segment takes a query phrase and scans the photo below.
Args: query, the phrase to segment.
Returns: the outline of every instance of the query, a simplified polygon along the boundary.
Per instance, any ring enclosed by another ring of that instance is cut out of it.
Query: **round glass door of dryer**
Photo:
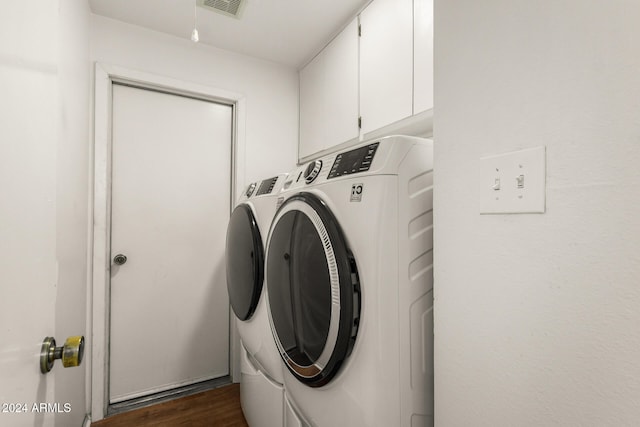
[[[264,250],[260,231],[254,214],[250,206],[246,204],[240,204],[232,212],[227,229],[226,244],[226,267],[227,287],[231,306],[236,316],[243,321],[251,318],[258,304],[263,285],[264,273]]]
[[[335,375],[349,355],[355,342],[358,327],[360,308],[360,290],[356,263],[338,223],[326,204],[318,197],[310,193],[301,193],[287,200],[278,211],[272,225],[266,254],[266,275],[268,302],[272,330],[281,356],[289,370],[298,380],[312,387],[317,387],[327,384]]]

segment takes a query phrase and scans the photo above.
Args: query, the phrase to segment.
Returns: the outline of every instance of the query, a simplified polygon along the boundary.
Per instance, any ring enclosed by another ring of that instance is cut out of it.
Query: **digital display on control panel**
[[[277,180],[277,176],[273,178],[267,179],[262,181],[258,190],[256,194],[256,196],[264,194],[270,194],[273,189]]]
[[[328,179],[345,175],[368,171],[371,165],[374,156],[379,144],[378,142],[346,152],[338,154],[328,175]]]

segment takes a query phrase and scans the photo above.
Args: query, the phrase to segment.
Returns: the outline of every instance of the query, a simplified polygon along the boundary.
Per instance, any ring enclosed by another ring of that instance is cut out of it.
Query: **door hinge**
[[[358,26],[358,36],[361,36],[362,34],[362,28],[360,23]]]
[[[362,127],[362,118],[360,115],[358,118],[358,128],[361,129]]]

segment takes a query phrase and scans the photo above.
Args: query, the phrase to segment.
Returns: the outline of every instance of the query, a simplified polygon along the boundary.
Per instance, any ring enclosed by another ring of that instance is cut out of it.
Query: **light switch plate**
[[[480,214],[531,213],[545,213],[546,183],[546,150],[544,146],[480,158]]]

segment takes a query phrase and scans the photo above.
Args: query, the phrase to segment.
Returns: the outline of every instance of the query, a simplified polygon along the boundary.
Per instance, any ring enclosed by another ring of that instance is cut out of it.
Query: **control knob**
[[[322,167],[322,160],[316,160],[311,162],[310,162],[304,172],[304,178],[306,183],[309,184],[314,181],[320,172]]]
[[[245,195],[248,199],[252,195],[257,185],[256,183],[251,183],[247,189]]]

